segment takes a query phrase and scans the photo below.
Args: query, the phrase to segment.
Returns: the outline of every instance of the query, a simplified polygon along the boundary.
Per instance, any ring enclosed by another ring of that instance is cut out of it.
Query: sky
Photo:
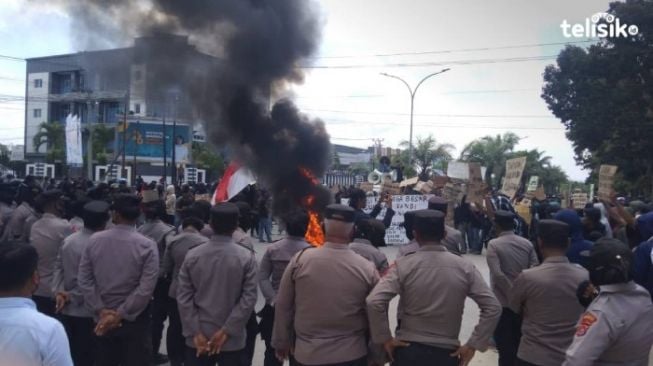
[[[304,112],[325,122],[333,143],[359,147],[370,147],[375,139],[382,139],[382,146],[396,147],[409,139],[410,97],[406,86],[401,81],[380,75],[386,73],[403,78],[413,87],[425,76],[446,68],[451,70],[426,80],[420,87],[414,101],[414,139],[433,135],[439,143],[454,144],[456,158],[467,143],[484,136],[501,134],[512,131],[522,138],[516,149],[541,149],[574,180],[584,180],[588,174],[575,164],[571,142],[566,139],[564,127],[550,112],[541,97],[542,77],[545,66],[555,63],[555,57],[568,41],[585,48],[592,41],[581,38],[565,38],[560,27],[561,22],[581,23],[594,13],[607,11],[609,0],[462,0],[452,1],[418,0],[317,0],[324,26],[320,48],[301,85],[293,85],[289,91]],[[66,13],[45,3],[26,0],[3,0],[0,4],[0,118],[0,144],[22,144],[24,120],[25,62],[5,57],[27,58],[80,51],[72,41],[71,21]]]

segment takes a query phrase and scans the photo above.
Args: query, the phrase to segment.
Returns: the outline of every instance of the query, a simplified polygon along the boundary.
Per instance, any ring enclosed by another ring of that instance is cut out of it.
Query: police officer
[[[569,224],[555,220],[540,220],[538,224],[538,245],[543,258],[542,265],[523,271],[515,280],[509,297],[509,306],[514,312],[522,315],[522,335],[517,355],[518,359],[515,365],[559,366],[564,361],[565,353],[572,340],[576,322],[583,310],[576,297],[576,290],[580,284],[588,279],[588,272],[580,266],[569,262],[566,253],[569,243]]]
[[[463,254],[462,250],[465,246],[463,243],[463,238],[461,232],[456,229],[445,224],[446,235],[442,243],[449,251],[457,255]],[[428,209],[433,210],[439,211],[444,214],[446,219],[448,203],[443,197],[435,196],[430,198],[428,204]]]
[[[374,265],[348,248],[352,237],[355,214],[354,209],[343,205],[336,204],[325,207],[325,236],[326,242],[321,249],[306,249],[296,255],[290,262],[283,275],[277,296],[272,344],[280,360],[287,359],[294,344],[293,361],[295,365],[330,365],[367,366],[368,347],[367,342],[368,322],[365,313],[365,299],[376,283],[379,277]]]
[[[276,357],[274,349],[271,344],[272,332],[274,324],[274,307],[282,276],[288,264],[294,255],[310,246],[304,239],[308,227],[309,219],[307,212],[304,210],[296,210],[287,215],[284,220],[285,222],[287,237],[270,245],[267,249],[261,260],[259,268],[259,286],[266,300],[266,304],[259,314],[261,321],[259,324],[262,338],[266,344],[266,348],[264,360],[264,366],[281,366],[282,364]]]
[[[370,219],[366,220],[360,220],[355,225],[354,241],[349,246],[351,250],[362,256],[374,264],[379,273],[384,273],[388,268],[388,261],[386,255],[373,244],[372,240],[376,241],[379,236],[382,241],[385,234],[385,225],[381,221],[374,219]]]
[[[236,244],[231,236],[238,226],[238,207],[231,203],[221,203],[211,209],[211,225],[214,232],[210,242],[191,249],[186,256],[179,273],[177,293],[177,301],[187,346],[185,362],[186,366],[213,365],[217,363],[221,366],[241,366],[247,361],[243,351],[246,344],[246,325],[257,301],[257,271],[254,253]]]
[[[521,272],[538,264],[538,260],[533,244],[526,239],[514,234],[514,222],[515,216],[511,211],[499,210],[494,213],[495,229],[497,237],[489,242],[487,252],[487,262],[490,274],[490,281],[493,291],[503,308],[500,320],[494,332],[494,337],[499,355],[499,366],[514,366],[516,360],[521,334],[521,321],[520,316],[512,311],[508,306],[509,295],[514,281]]]
[[[35,222],[31,227],[30,244],[35,247],[39,255],[38,271],[40,276],[40,281],[39,286],[34,294],[33,299],[36,304],[39,311],[50,316],[54,316],[55,312],[55,297],[53,291],[53,281],[55,265],[59,251],[66,237],[72,233],[70,225],[68,221],[62,218],[64,206],[63,199],[63,193],[59,190],[53,190],[42,193],[37,199],[37,204],[41,209],[43,213],[42,217]]]
[[[416,252],[398,259],[367,298],[367,309],[373,342],[383,344],[388,357],[398,366],[443,365],[468,365],[476,350],[485,351],[500,315],[500,305],[478,271],[473,264],[447,251],[441,243],[446,235],[444,216],[441,212],[430,210],[419,210],[414,215],[414,234],[421,248]],[[466,297],[473,299],[481,309],[481,318],[469,340],[461,347],[458,337],[461,326],[464,304]],[[397,295],[401,295],[403,307],[402,325],[393,339],[388,322],[388,304]]]
[[[632,281],[630,272],[633,259],[632,253],[626,245],[617,239],[603,238],[596,242],[590,251],[589,266],[591,283],[600,287],[599,295],[589,306],[578,322],[574,339],[567,351],[564,366],[597,365],[648,365],[650,349],[653,343],[653,306],[648,292]]]
[[[83,206],[81,214],[85,226],[80,230],[67,237],[64,241],[58,256],[54,274],[53,291],[56,295],[56,304],[57,312],[63,314],[61,319],[69,339],[73,361],[76,366],[93,366],[95,358],[95,342],[93,314],[84,304],[84,300],[78,285],[78,270],[82,254],[89,242],[91,235],[104,229],[109,219],[109,204],[104,201],[92,201]]]
[[[139,233],[153,240],[157,245],[160,262],[159,277],[154,293],[151,309],[152,318],[151,323],[151,335],[153,354],[153,363],[158,364],[168,362],[167,356],[159,353],[165,321],[167,317],[168,297],[168,292],[170,284],[169,274],[163,270],[163,261],[165,254],[165,250],[169,242],[176,233],[176,228],[162,221],[166,216],[166,212],[165,203],[159,197],[155,191],[143,191],[143,197],[142,210],[145,217],[145,223],[137,229]]]
[[[157,244],[151,239],[144,236],[136,231],[135,225],[140,215],[140,198],[131,194],[116,194],[112,206],[113,211],[112,218],[115,226],[92,235],[80,261],[78,285],[84,297],[85,305],[92,310],[96,324],[94,331],[98,337],[97,344],[96,366],[138,366],[148,364],[151,359],[152,347],[150,327],[150,315],[148,307],[158,279],[159,261]]]
[[[182,231],[172,239],[168,247],[165,252],[164,267],[164,271],[171,274],[170,278],[171,282],[168,294],[168,307],[169,325],[167,329],[166,343],[169,358],[171,366],[179,366],[183,364],[185,356],[185,340],[182,333],[182,327],[176,299],[176,293],[178,285],[178,275],[183,262],[189,250],[206,243],[210,240],[201,234],[205,223],[199,218],[192,216],[188,216],[183,219],[181,224]]]
[[[409,211],[404,214],[404,219],[403,226],[405,231],[405,235],[409,241],[409,244],[401,245],[398,250],[397,258],[402,257],[410,253],[413,253],[419,249],[419,245],[414,238],[413,233],[413,225],[414,215],[416,211]]]
[[[38,218],[40,215],[36,210],[35,203],[35,199],[42,191],[40,187],[33,185],[27,185],[23,183],[19,186],[16,198],[16,202],[18,206],[13,212],[5,228],[1,241],[6,242],[10,241],[27,242],[27,237],[29,234],[26,223],[32,217]],[[32,219],[32,223],[36,220]]]

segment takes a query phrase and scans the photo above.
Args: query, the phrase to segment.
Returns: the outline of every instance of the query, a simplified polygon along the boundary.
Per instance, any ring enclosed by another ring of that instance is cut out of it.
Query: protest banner
[[[617,171],[618,167],[614,165],[601,165],[599,172],[599,178],[598,195],[600,199],[610,200],[609,199],[613,189],[614,177]]]
[[[481,174],[481,168],[479,163],[468,163],[469,171],[469,182],[467,188],[467,203],[477,203],[481,204],[484,199],[486,187]]]
[[[533,192],[537,190],[539,181],[539,177],[537,176],[531,176],[527,187],[527,192]]]
[[[522,175],[526,164],[526,157],[521,157],[517,158],[506,160],[506,174],[505,174],[501,191],[510,198],[514,198],[515,194],[516,194],[520,187]]]
[[[588,194],[583,192],[576,192],[572,194],[571,199],[573,204],[573,208],[576,209],[584,209],[586,205],[589,201],[588,200]]]
[[[456,161],[452,161],[448,163],[447,170],[447,177],[465,180],[469,179],[469,172],[468,163],[464,162]]]

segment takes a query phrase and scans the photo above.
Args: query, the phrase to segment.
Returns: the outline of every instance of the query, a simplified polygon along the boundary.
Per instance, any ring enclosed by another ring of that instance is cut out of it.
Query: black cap
[[[119,194],[114,197],[113,202],[111,209],[118,210],[126,208],[131,208],[138,207],[141,201],[139,197],[133,194],[129,194],[123,193],[124,194]]]
[[[211,218],[238,218],[239,214],[239,210],[237,204],[227,202],[223,202],[216,205],[211,208]]]
[[[435,210],[419,210],[415,211],[414,220],[413,226],[415,231],[423,230],[423,228],[442,228],[444,231],[444,226],[445,216],[442,212]]]
[[[570,234],[570,227],[567,223],[557,220],[549,219],[539,220],[538,227],[538,236],[546,247],[554,247],[559,249],[563,249],[567,247]]]
[[[514,218],[515,218],[515,214],[509,211],[505,210],[497,210],[494,215],[495,215],[495,221],[502,223],[508,223],[513,222]]]
[[[436,196],[429,198],[428,205],[428,209],[431,210],[436,210],[446,214],[448,207],[448,203],[445,198],[437,196]]]
[[[355,210],[348,206],[340,204],[331,204],[326,207],[325,214],[325,219],[336,220],[341,221],[349,223],[353,223],[355,216]]]
[[[631,279],[631,268],[633,261],[633,254],[626,244],[616,239],[610,238],[601,238],[593,246],[590,252],[589,263],[590,279],[593,284],[598,286],[610,284],[625,283]]]
[[[105,214],[109,212],[110,206],[106,201],[95,200],[85,204],[83,208],[84,212],[88,214]]]

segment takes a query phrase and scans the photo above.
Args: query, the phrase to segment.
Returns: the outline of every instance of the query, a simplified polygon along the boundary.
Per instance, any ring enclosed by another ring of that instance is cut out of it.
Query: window
[[[140,81],[142,77],[142,75],[141,70],[135,70],[134,73],[134,78],[136,81]]]
[[[43,80],[41,79],[34,79],[34,88],[42,88],[43,84]]]
[[[140,103],[135,103],[134,106],[134,110],[135,114],[140,114],[141,112],[141,107]]]
[[[41,109],[34,109],[33,112],[33,117],[36,118],[40,118],[41,116]]]

